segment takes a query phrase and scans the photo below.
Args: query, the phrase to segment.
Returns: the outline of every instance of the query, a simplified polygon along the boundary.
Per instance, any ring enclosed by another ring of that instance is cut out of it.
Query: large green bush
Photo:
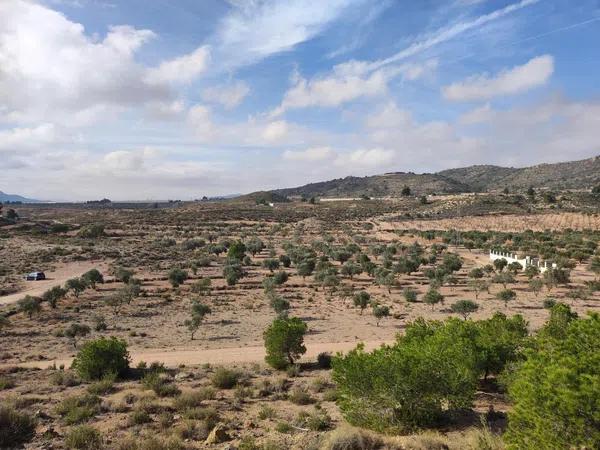
[[[120,376],[125,374],[129,367],[129,355],[127,351],[127,345],[125,341],[114,337],[109,338],[101,338],[86,342],[78,353],[72,364],[72,368],[76,370],[80,377],[85,380],[97,380],[102,378],[108,374],[116,374]]]
[[[509,426],[505,437],[509,448],[522,450],[535,449],[599,448],[600,440],[600,316],[596,313],[585,319],[578,320],[571,316],[565,322],[564,333],[553,335],[547,327],[537,338],[532,348],[526,352],[527,359],[513,375],[509,388],[510,395],[514,402],[514,407],[509,413]],[[560,306],[560,311],[556,309],[556,314],[565,317],[564,308]]]
[[[496,313],[492,318],[480,321],[466,321],[451,317],[444,322],[419,319],[408,325],[404,336],[400,336],[395,344],[367,353],[360,347],[343,357],[334,358],[333,375],[339,389],[338,403],[349,423],[380,431],[405,431],[417,427],[433,425],[458,409],[470,406],[479,377],[499,373],[509,364],[522,358],[521,348],[527,335],[527,324],[519,314],[508,319],[504,314]]]
[[[293,364],[296,359],[307,351],[303,343],[304,334],[307,332],[307,326],[301,319],[297,318],[280,317],[274,320],[270,326],[264,331],[264,340],[266,351],[266,355],[265,359],[268,364],[277,369],[285,369],[288,365]]]
[[[384,346],[367,354],[361,345],[343,357],[334,358],[333,377],[338,387],[338,404],[344,415],[351,424],[379,431],[400,432],[423,426],[434,425],[448,413],[471,406],[478,379],[477,358],[473,345],[463,334],[465,322],[456,319],[447,323],[418,321],[408,326],[407,334],[398,338],[397,343],[391,346]]]

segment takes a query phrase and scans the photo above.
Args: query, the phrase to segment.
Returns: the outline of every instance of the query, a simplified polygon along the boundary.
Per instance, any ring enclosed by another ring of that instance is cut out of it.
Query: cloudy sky
[[[50,200],[194,198],[289,186],[350,175],[365,175],[394,171],[431,172],[446,168],[487,163],[515,166],[585,158],[600,154],[600,0],[586,0],[200,0],[0,0],[0,190]]]

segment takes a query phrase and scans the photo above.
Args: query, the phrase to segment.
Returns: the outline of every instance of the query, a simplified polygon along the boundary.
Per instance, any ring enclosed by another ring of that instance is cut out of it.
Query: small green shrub
[[[200,421],[204,422],[206,428],[210,430],[216,426],[219,420],[219,415],[216,409],[212,407],[196,407],[188,409],[184,412],[183,417],[187,419]]]
[[[67,387],[71,387],[80,384],[80,382],[72,371],[59,370],[54,372],[50,376],[50,383],[54,385]]]
[[[114,389],[114,383],[117,375],[111,373],[104,376],[101,380],[91,384],[87,387],[87,391],[92,394],[97,395],[105,395],[112,392]]]
[[[289,423],[285,422],[280,422],[275,426],[275,430],[280,433],[284,433],[285,434],[290,433],[293,431],[293,427]]]
[[[78,424],[87,421],[96,415],[99,411],[99,407],[101,400],[98,396],[89,394],[84,394],[82,395],[77,395],[65,398],[56,408],[56,412],[63,417],[66,424]]]
[[[173,382],[168,378],[159,372],[155,371],[151,371],[145,375],[142,379],[142,384],[148,389],[152,390],[160,397],[168,397],[177,395],[181,392]]]
[[[19,446],[31,440],[35,434],[35,420],[27,414],[20,413],[11,407],[0,405],[0,448],[11,448],[14,446]]]
[[[11,389],[16,386],[15,385],[15,381],[10,378],[5,376],[0,376],[0,391],[4,390]]]
[[[65,444],[68,449],[79,450],[98,450],[102,448],[103,444],[101,435],[95,428],[84,425],[75,427],[68,432],[65,439]]]
[[[213,399],[215,395],[214,389],[207,387],[192,391],[182,392],[179,396],[175,398],[173,404],[174,408],[178,411],[183,411],[187,409],[196,407],[201,405],[202,402],[206,400]]]
[[[131,436],[123,439],[116,444],[116,450],[183,450],[187,447],[177,438],[162,439],[155,437],[149,437],[144,439],[140,439],[139,436]]]
[[[143,409],[136,409],[130,414],[129,419],[129,421],[130,425],[139,425],[151,422],[152,420],[149,414]]]
[[[210,431],[209,427],[203,422],[195,420],[187,419],[183,423],[179,424],[175,430],[175,432],[179,438],[186,440],[193,440],[197,441],[204,440],[207,438]]]
[[[112,337],[110,338],[101,338],[86,342],[76,356],[72,364],[72,368],[75,369],[80,377],[85,380],[97,380],[101,379],[108,374],[115,374],[122,377],[127,371],[129,367],[129,355],[127,351],[127,344],[123,340]]]
[[[242,373],[236,370],[233,370],[222,367],[218,367],[210,380],[215,387],[222,389],[231,389],[236,386],[242,375]]]
[[[333,402],[337,401],[338,397],[338,392],[336,388],[332,388],[325,390],[323,393],[323,400],[326,401]]]
[[[275,409],[267,405],[263,405],[260,409],[258,413],[258,417],[262,420],[271,419],[275,418],[277,415]]]
[[[314,400],[306,389],[300,387],[296,387],[290,391],[288,396],[288,400],[295,404],[300,405],[305,405],[310,404],[314,402]]]
[[[332,419],[325,410],[316,410],[311,413],[305,411],[301,411],[296,418],[296,422],[300,427],[307,428],[313,431],[324,431],[330,428],[332,423]]]

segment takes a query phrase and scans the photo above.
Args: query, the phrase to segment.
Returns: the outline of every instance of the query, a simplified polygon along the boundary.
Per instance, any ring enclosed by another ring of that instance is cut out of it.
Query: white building
[[[490,260],[494,261],[498,259],[505,259],[509,264],[514,262],[518,262],[524,268],[531,266],[535,266],[543,273],[549,268],[555,268],[557,267],[556,263],[551,263],[527,256],[524,258],[519,258],[517,254],[513,253],[490,250],[489,255]]]

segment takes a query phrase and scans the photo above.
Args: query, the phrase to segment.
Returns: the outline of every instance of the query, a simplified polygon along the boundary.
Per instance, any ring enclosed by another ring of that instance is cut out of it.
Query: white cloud
[[[160,101],[150,102],[145,106],[145,113],[148,118],[159,120],[173,120],[181,117],[185,111],[185,103],[181,100],[176,100],[164,102]]]
[[[4,150],[16,152],[21,149],[30,149],[56,142],[57,136],[55,125],[48,123],[44,123],[32,128],[16,128],[0,131],[0,151]]]
[[[210,51],[208,46],[201,46],[192,52],[167,61],[162,62],[159,66],[148,71],[148,80],[152,83],[187,83],[192,81],[206,69],[210,56]]]
[[[459,123],[465,125],[470,125],[477,124],[490,121],[494,117],[494,113],[489,103],[487,103],[480,107],[475,108],[461,115],[458,120]]]
[[[234,83],[214,86],[205,89],[202,93],[202,97],[205,101],[219,104],[229,110],[238,106],[250,92],[249,86],[244,81],[238,81]]]
[[[183,112],[182,101],[178,100],[172,84],[190,82],[206,69],[209,53],[208,46],[203,46],[188,54],[164,62],[153,68],[144,67],[135,60],[141,47],[156,37],[154,32],[125,25],[110,27],[104,38],[87,34],[82,25],[71,21],[64,15],[37,3],[23,0],[13,0],[0,3],[0,122],[19,124],[38,123],[52,118],[53,122],[70,127],[85,126],[101,120],[115,120],[119,113],[141,106],[149,116],[159,119],[173,118]]]
[[[335,66],[332,73],[326,76],[313,78],[312,80],[307,80],[301,77],[296,77],[294,85],[286,92],[280,106],[273,111],[272,115],[278,115],[290,109],[303,108],[316,106],[325,107],[335,107],[361,97],[374,97],[384,94],[387,90],[387,78],[383,71],[378,71],[371,74],[365,74],[363,64],[353,61]]]
[[[282,156],[285,160],[297,162],[315,162],[329,160],[336,156],[336,152],[331,149],[331,147],[325,146],[323,147],[314,147],[303,150],[296,151],[288,150],[285,151]]]
[[[212,121],[212,117],[210,109],[202,105],[196,105],[188,110],[188,122],[199,139],[203,141],[208,141],[213,137],[216,131]]]
[[[482,149],[481,140],[460,134],[453,124],[442,121],[433,121],[421,123],[415,120],[410,111],[400,109],[394,102],[388,102],[365,118],[365,140],[369,145],[392,150],[395,156],[394,160],[397,167],[412,168],[424,167],[430,169],[436,168],[440,169],[455,165],[455,161],[460,160],[467,161],[471,158],[479,157],[478,152]]]
[[[408,110],[399,109],[395,103],[390,101],[377,111],[367,116],[366,122],[366,126],[371,129],[386,128],[404,128],[412,125],[413,120],[412,115]]]
[[[285,94],[280,106],[271,111],[272,116],[282,115],[286,110],[310,107],[336,107],[360,98],[372,98],[384,95],[388,92],[387,83],[391,80],[399,76],[406,80],[413,81],[433,72],[438,68],[438,59],[430,59],[422,62],[407,63],[372,71],[367,62],[353,60],[334,66],[330,73],[307,80],[295,72],[292,77],[292,86]]]
[[[115,151],[107,154],[103,157],[102,164],[102,168],[112,171],[119,170],[129,171],[130,170],[139,170],[142,168],[144,161],[143,154],[137,152],[125,151]]]
[[[111,27],[104,39],[100,40],[87,36],[82,25],[70,21],[60,13],[31,2],[15,0],[8,2],[0,2],[0,100],[5,109],[1,120],[15,122],[37,122],[46,120],[61,121],[71,125],[76,114],[90,115],[94,111],[104,111],[110,107],[121,107],[150,101],[165,100],[171,95],[166,87],[144,83],[145,69],[134,61],[134,54],[144,44],[155,36],[151,30],[140,30],[127,26]]]
[[[262,134],[263,139],[269,142],[275,142],[280,141],[288,135],[289,129],[287,122],[283,120],[277,120],[279,121],[274,121],[267,124]]]
[[[347,170],[352,170],[368,168],[381,168],[393,162],[395,156],[395,152],[389,149],[379,148],[370,148],[368,149],[360,149],[352,151],[348,153],[340,154],[335,162],[336,165],[344,167]]]
[[[254,1],[232,2],[232,9],[221,21],[213,39],[216,54],[215,59],[219,61],[222,70],[229,70],[258,61],[271,55],[291,50],[297,45],[311,39],[317,35],[331,23],[340,17],[346,10],[363,4],[366,0],[333,0],[314,2],[307,2],[303,0],[290,0],[283,2],[275,0],[258,0]]]
[[[554,61],[552,56],[548,55],[543,55],[532,59],[523,65],[517,66],[501,72],[497,75],[493,77],[485,74],[473,76],[463,81],[446,86],[442,90],[444,97],[449,100],[456,101],[471,101],[491,99],[495,97],[523,92],[542,85],[546,83],[554,71]]]

